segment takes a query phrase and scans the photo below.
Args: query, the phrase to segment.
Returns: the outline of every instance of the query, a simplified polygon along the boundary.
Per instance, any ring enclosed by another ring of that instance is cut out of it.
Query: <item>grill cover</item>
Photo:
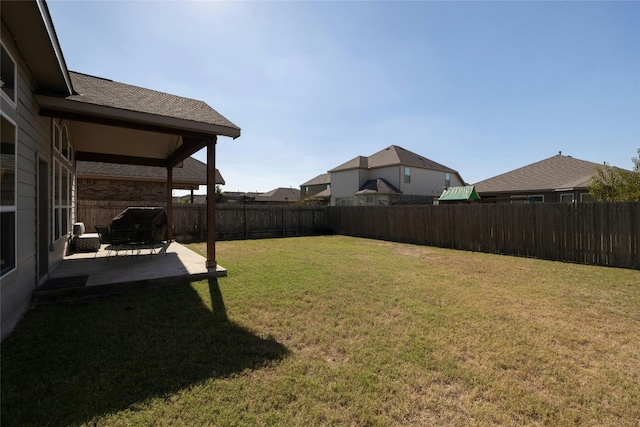
[[[152,242],[157,242],[166,240],[167,236],[167,216],[163,207],[129,207],[112,219],[111,226],[111,234],[128,233],[134,231],[138,232],[140,237],[144,236],[144,238]]]

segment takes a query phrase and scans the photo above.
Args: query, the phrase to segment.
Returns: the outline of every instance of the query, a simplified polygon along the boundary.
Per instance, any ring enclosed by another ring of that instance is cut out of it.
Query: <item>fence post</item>
[[[247,239],[248,239],[247,223],[246,208],[246,202],[247,201],[243,200],[243,220],[244,234],[244,238]]]

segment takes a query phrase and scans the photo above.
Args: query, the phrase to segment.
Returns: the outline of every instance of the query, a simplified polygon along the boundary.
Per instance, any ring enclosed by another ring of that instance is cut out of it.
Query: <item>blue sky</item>
[[[74,1],[49,0],[48,4],[68,69],[182,96],[203,100],[243,129],[239,139],[220,138],[217,145],[217,166],[226,180],[225,191],[267,191],[279,187],[294,187],[359,155],[369,156],[393,143],[457,170],[466,182],[473,183],[552,156],[560,152],[584,160],[631,169],[640,144],[640,2],[370,2],[364,1],[334,2]],[[195,154],[204,161],[205,151]]]

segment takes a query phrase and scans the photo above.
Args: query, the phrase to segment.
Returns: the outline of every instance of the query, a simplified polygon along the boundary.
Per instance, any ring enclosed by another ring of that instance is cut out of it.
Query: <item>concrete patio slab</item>
[[[46,282],[34,292],[33,303],[45,303],[74,300],[119,293],[130,290],[188,281],[193,281],[226,276],[226,269],[220,266],[215,269],[207,269],[205,258],[176,242],[170,242],[149,247],[125,248],[115,251],[108,245],[103,244],[97,252],[81,252],[67,255],[49,275],[49,280],[55,280],[62,284],[54,289],[46,289]],[[79,276],[83,278],[81,286],[77,284]]]

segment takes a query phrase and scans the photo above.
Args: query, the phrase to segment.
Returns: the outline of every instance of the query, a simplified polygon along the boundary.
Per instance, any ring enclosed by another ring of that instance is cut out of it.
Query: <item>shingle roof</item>
[[[330,198],[331,194],[331,189],[329,188],[326,189],[310,197],[311,198],[322,199],[326,199]]]
[[[549,158],[479,182],[474,185],[478,193],[497,192],[529,191],[583,188],[589,185],[596,168],[601,165],[587,161],[576,159],[570,156],[564,156],[559,154]]]
[[[301,186],[308,186],[317,185],[330,184],[330,175],[329,173],[325,173],[317,176],[306,182],[302,184],[299,185]]]
[[[255,195],[255,201],[270,202],[291,202],[300,200],[300,190],[292,188],[278,188],[268,192]]]
[[[147,113],[152,115],[168,117],[226,127],[239,130],[239,128],[203,101],[182,97],[97,77],[70,71],[70,75],[75,93],[65,98],[68,100],[131,111]]]
[[[369,180],[364,183],[362,187],[360,187],[359,191],[355,193],[356,195],[377,194],[401,194],[402,192],[394,186],[384,179],[379,178],[377,179]]]
[[[167,177],[167,169],[163,167],[143,166],[124,164],[117,164],[98,162],[76,161],[76,173],[79,178],[93,178],[97,177],[147,181],[166,181]],[[183,166],[173,168],[173,181],[176,183],[185,183],[201,185],[206,185],[207,181],[207,165],[192,157],[188,157],[183,162]],[[217,168],[216,171],[216,183],[222,185],[226,183]]]
[[[329,173],[334,172],[353,169],[368,169],[368,161],[366,157],[361,156],[357,156],[357,157],[346,162],[330,170],[329,169]]]
[[[453,173],[458,173],[450,168],[426,158],[396,145],[392,145],[368,157],[359,156],[329,171],[330,172],[335,172],[352,169],[370,169],[398,165],[422,168]]]

